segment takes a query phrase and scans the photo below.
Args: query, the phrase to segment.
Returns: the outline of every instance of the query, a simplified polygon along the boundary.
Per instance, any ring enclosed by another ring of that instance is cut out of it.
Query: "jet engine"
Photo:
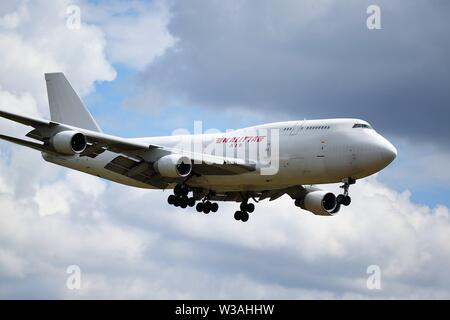
[[[87,140],[84,134],[74,131],[63,131],[54,135],[51,139],[50,144],[57,152],[68,155],[73,155],[82,153],[86,149],[87,145]]]
[[[333,193],[325,191],[319,190],[315,190],[307,192],[300,198],[296,199],[295,205],[311,212],[316,215],[329,216],[335,215],[340,209],[340,204],[337,203],[336,197]]]
[[[180,178],[187,177],[192,171],[192,163],[190,158],[186,156],[174,154],[169,155],[162,157],[154,163],[154,168],[161,176],[171,178]]]

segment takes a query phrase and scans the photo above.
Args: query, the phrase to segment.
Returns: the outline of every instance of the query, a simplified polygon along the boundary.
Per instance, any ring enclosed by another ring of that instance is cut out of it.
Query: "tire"
[[[343,194],[339,194],[336,198],[337,203],[339,204],[343,204],[345,197]]]
[[[234,219],[237,221],[241,220],[242,211],[241,213],[241,211],[236,211],[234,215]]]
[[[174,195],[176,196],[180,196],[181,194],[181,187],[178,185],[177,184],[173,190]]]
[[[207,201],[204,203],[204,207],[203,211],[205,214],[209,214],[211,210],[211,204],[212,206],[211,202]]]
[[[180,203],[180,207],[184,209],[188,206],[188,199],[186,197],[182,197]]]
[[[249,218],[249,214],[247,212],[243,212],[241,216],[241,221],[243,222],[247,222]]]
[[[246,210],[249,214],[250,213],[254,212],[255,208],[255,205],[253,203],[249,203],[248,205],[247,203]]]
[[[181,195],[187,197],[188,193],[189,193],[189,189],[186,187],[182,188],[181,189]]]
[[[181,199],[179,197],[175,197],[174,199],[174,203],[172,204],[176,207],[179,207],[181,203]]]
[[[351,200],[350,196],[345,196],[342,203],[344,206],[349,206],[351,202]]]
[[[196,208],[197,212],[203,212],[204,208],[204,203],[200,202],[196,205]]]
[[[211,206],[211,211],[214,212],[214,213],[218,211],[219,207],[220,206],[216,203],[212,203]]]
[[[173,205],[174,205],[175,199],[176,197],[174,195],[170,195],[167,200],[168,204]]]
[[[195,198],[192,197],[188,199],[188,206],[190,207],[194,207],[196,202]]]
[[[241,202],[240,207],[240,211],[246,211],[247,207],[247,203],[245,202]]]

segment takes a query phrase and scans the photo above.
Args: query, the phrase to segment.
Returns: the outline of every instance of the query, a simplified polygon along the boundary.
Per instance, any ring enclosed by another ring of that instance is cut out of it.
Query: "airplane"
[[[34,128],[22,139],[0,134],[1,139],[40,151],[45,161],[100,177],[121,184],[140,188],[172,190],[167,200],[169,204],[179,208],[195,207],[196,211],[206,214],[218,211],[218,201],[231,201],[239,203],[239,208],[234,214],[235,220],[245,222],[249,220],[249,213],[255,212],[255,204],[266,199],[273,201],[286,194],[292,198],[295,206],[320,216],[335,216],[342,207],[350,205],[349,187],[359,179],[372,175],[389,165],[397,157],[397,150],[388,140],[374,130],[368,122],[360,119],[326,119],[293,121],[270,123],[223,133],[207,133],[141,138],[124,138],[104,133],[68,81],[63,73],[45,73],[51,120],[40,119],[0,110],[0,117]],[[319,189],[316,184],[342,183],[343,192],[339,195]]]

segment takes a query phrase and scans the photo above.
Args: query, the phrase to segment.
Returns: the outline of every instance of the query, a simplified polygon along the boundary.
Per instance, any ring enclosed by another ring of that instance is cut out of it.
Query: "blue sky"
[[[409,148],[402,145],[400,143],[396,144],[394,139],[390,139],[398,149],[398,155],[395,161],[382,171],[379,174],[379,179],[398,191],[411,190],[411,198],[417,203],[431,206],[441,205],[450,206],[450,186],[448,183],[441,181],[436,181],[433,177],[427,178],[422,176],[417,172],[418,168],[410,166],[411,162],[415,161],[415,155],[410,152]],[[399,169],[403,171],[404,177],[398,177],[398,173]],[[411,168],[410,171],[402,170],[405,168]]]
[[[184,128],[193,132],[194,121],[203,121],[204,130],[213,129],[225,130],[260,124],[264,117],[248,116],[244,113],[226,112],[195,106],[171,105],[161,109],[150,105],[130,107],[125,106],[125,101],[130,98],[130,81],[136,81],[137,71],[122,65],[114,65],[118,77],[113,81],[104,81],[95,85],[95,91],[84,98],[86,104],[101,125],[103,130],[109,133],[130,137],[154,136],[171,135],[174,130]],[[267,121],[275,121],[279,119],[269,120]]]

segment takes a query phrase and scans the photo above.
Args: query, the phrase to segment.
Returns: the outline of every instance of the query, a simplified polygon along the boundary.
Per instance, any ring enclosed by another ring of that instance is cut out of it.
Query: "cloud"
[[[0,82],[0,109],[3,110],[15,113],[23,114],[31,116],[39,116],[39,113],[36,100],[30,93],[26,92],[15,94],[7,91],[3,91]],[[10,135],[16,135],[25,134],[29,132],[32,128],[25,128],[15,125],[13,122],[0,118],[0,125],[2,129],[3,133],[7,133]]]
[[[70,29],[66,27],[67,14],[66,10],[71,2],[67,0],[59,1],[40,0],[36,1],[4,2],[0,8],[0,49],[2,53],[2,63],[0,63],[0,82],[2,90],[17,94],[30,93],[38,104],[40,114],[48,115],[47,100],[45,88],[44,72],[64,71],[78,92],[84,93],[92,90],[94,81],[111,80],[115,78],[115,70],[105,57],[105,49],[106,43],[103,31],[96,26],[83,23],[80,29]]]
[[[450,155],[446,149],[441,147],[432,141],[418,145],[411,144],[407,139],[396,139],[394,143],[399,151],[396,160],[387,169],[382,171],[383,180],[391,185],[396,185],[402,188],[408,187],[413,190],[434,191],[444,188],[450,187],[448,183],[450,180],[450,173],[446,170],[442,170],[442,165],[450,162]],[[443,200],[447,200],[448,196],[444,195]]]
[[[68,1],[57,1],[42,0],[38,1],[2,1],[0,8],[0,49],[2,53],[2,59],[0,65],[0,109],[32,116],[48,117],[48,107],[44,76],[44,72],[64,71],[77,91],[83,93],[88,92],[96,81],[112,80],[115,76],[115,71],[111,64],[106,58],[105,51],[106,43],[103,31],[98,27],[85,23],[79,29],[71,30],[66,25]],[[7,161],[3,168],[2,189],[17,194],[28,194],[32,188],[36,188],[38,170],[45,172],[48,180],[55,179],[58,173],[41,164],[40,156],[30,150],[19,149],[18,153],[13,151],[16,147],[0,141],[1,155]],[[0,123],[2,134],[17,136],[22,136],[32,129],[13,123],[4,119],[0,119]],[[17,175],[20,171],[27,173],[26,178]],[[32,162],[40,164],[33,168]]]
[[[90,196],[90,200],[85,203],[92,203],[96,201],[99,195],[103,193],[105,188],[104,184],[99,179],[92,179],[88,180],[76,174],[72,172],[68,174],[68,180],[58,180],[55,182],[39,186],[34,197],[34,201],[38,204],[39,210],[39,214],[42,216],[54,214],[70,214],[70,205],[77,200],[76,194],[80,192]],[[96,209],[94,205],[91,210],[91,214],[96,214]],[[54,197],[57,193],[58,197]]]
[[[285,1],[281,7],[272,1],[200,1],[175,1],[172,7],[172,18],[169,24],[170,33],[179,40],[175,47],[136,77],[136,89],[131,100],[153,102],[141,105],[140,109],[151,109],[173,105],[192,105],[219,110],[238,107],[261,113],[270,113],[276,118],[359,117],[369,120],[377,129],[415,141],[432,141],[447,149],[446,137],[450,134],[446,121],[448,117],[450,70],[446,62],[450,52],[446,31],[450,26],[446,14],[449,3],[416,1],[413,7],[409,1],[377,1],[381,8],[382,30],[368,30],[366,26],[366,8],[373,3],[369,1]],[[136,102],[128,105],[134,107]]]
[[[101,1],[95,5],[87,3],[83,5],[83,12],[86,19],[102,27],[105,32],[108,43],[108,57],[114,63],[122,64],[135,69],[142,70],[156,59],[164,54],[166,50],[174,45],[176,40],[168,31],[167,26],[170,20],[170,14],[166,2],[160,1],[144,2],[146,1]]]
[[[450,267],[450,247],[446,241],[450,228],[450,213],[448,207],[440,206],[433,208],[417,205],[410,201],[410,192],[397,193],[373,178],[360,181],[352,188],[353,204],[334,217],[321,217],[299,210],[288,196],[271,203],[260,203],[247,224],[237,222],[231,217],[238,204],[222,204],[219,213],[207,216],[190,210],[183,211],[166,205],[166,192],[135,189],[112,184],[107,186],[96,177],[64,170],[65,174],[55,182],[31,189],[28,194],[20,196],[10,192],[0,193],[0,240],[3,250],[0,254],[1,273],[0,292],[1,297],[130,298],[363,298],[371,297],[386,298],[446,298],[450,296],[450,283],[445,271]],[[82,288],[79,292],[66,289],[66,267],[74,264],[80,266],[82,273]],[[379,265],[382,271],[382,291],[371,291],[366,288],[366,270],[369,265]],[[48,188],[53,189],[53,203],[58,203],[51,215],[42,214],[38,196]],[[332,190],[338,189],[334,185],[326,187]],[[14,289],[7,283],[15,283]]]

